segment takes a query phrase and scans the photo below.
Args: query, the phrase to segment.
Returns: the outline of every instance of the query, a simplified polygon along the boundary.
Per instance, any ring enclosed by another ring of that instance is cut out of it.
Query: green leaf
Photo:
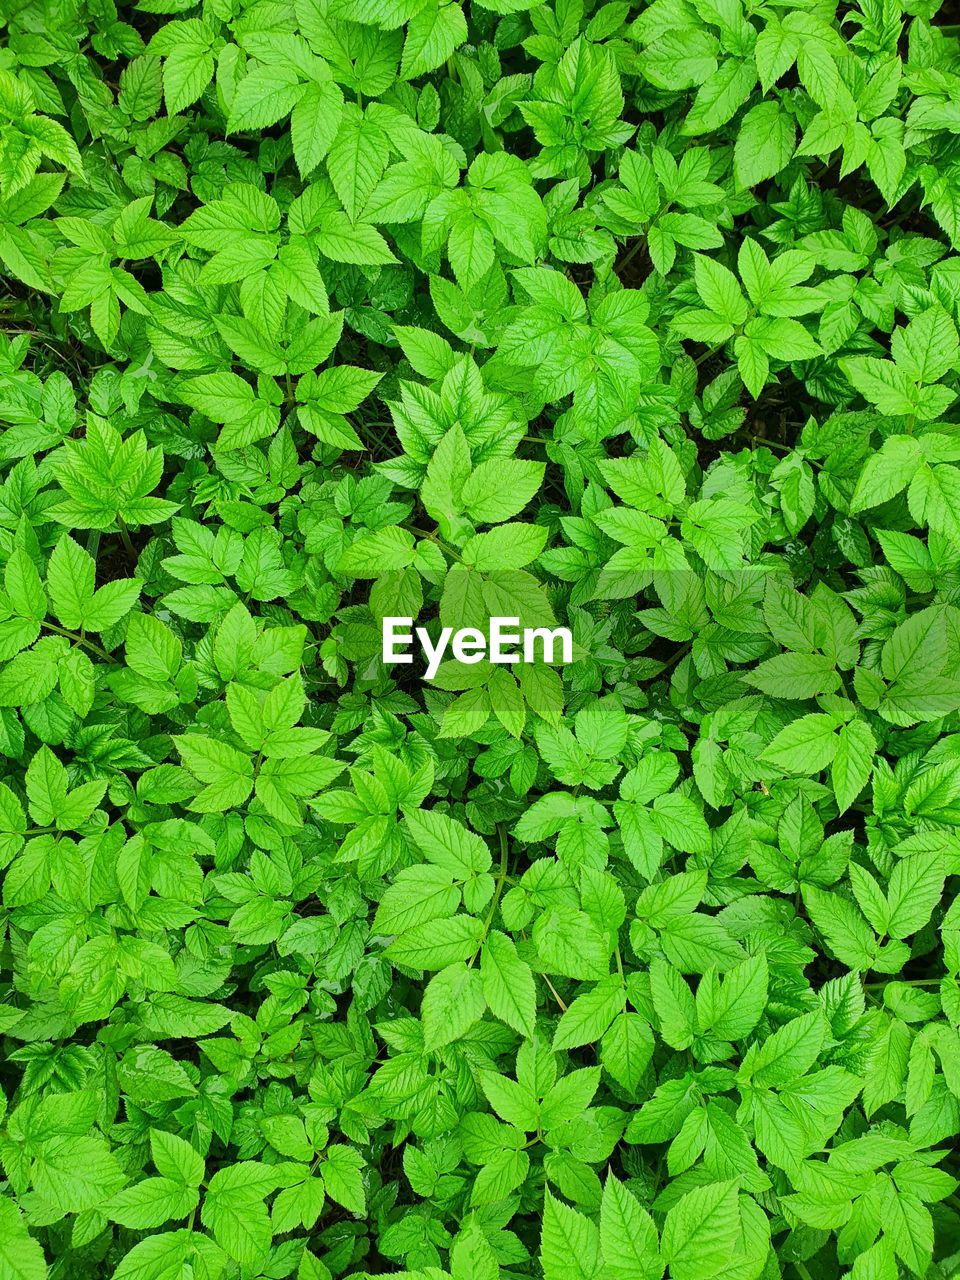
[[[363,113],[356,108],[344,108],[338,131],[329,146],[326,158],[326,165],[331,180],[348,218],[353,222],[358,218],[368,197],[379,182],[385,168],[388,145],[388,138],[371,113]]]
[[[539,488],[545,471],[542,463],[515,459],[490,459],[474,468],[464,483],[461,496],[465,509],[472,519],[479,523],[495,523],[510,519],[524,508]]]
[[[305,177],[318,167],[327,154],[333,141],[337,134],[344,100],[341,90],[332,81],[308,84],[291,111],[291,134],[295,158],[301,177]]]
[[[201,1208],[201,1219],[228,1255],[243,1266],[260,1267],[269,1250],[272,1234],[265,1198],[276,1186],[276,1176],[268,1166],[252,1161],[242,1161],[218,1170],[212,1177]]]
[[[738,186],[748,188],[775,176],[783,170],[792,158],[796,141],[795,125],[791,116],[775,101],[760,102],[746,113],[740,126],[734,151],[734,170]]]
[[[700,980],[696,995],[697,1022],[703,1030],[710,1030],[722,1040],[739,1040],[748,1035],[760,1021],[767,1001],[768,991],[768,969],[765,955],[750,957],[728,971],[721,981],[720,975],[712,969]]]
[[[600,1039],[624,1006],[624,993],[622,983],[618,977],[611,976],[577,998],[564,1012],[559,1022],[554,1036],[553,1047],[558,1050],[589,1044]]]
[[[426,5],[413,18],[408,25],[401,66],[401,78],[408,80],[413,79],[441,65],[467,37],[467,24],[461,8],[455,3]]]
[[[482,1017],[486,1004],[481,976],[477,971],[461,963],[455,963],[443,969],[431,979],[424,992],[421,1010],[425,1050],[431,1051],[457,1040]]]
[[[64,533],[51,556],[47,573],[47,586],[54,614],[63,626],[72,630],[86,629],[94,631],[105,631],[128,613],[140,594],[140,584],[134,580],[122,579],[109,582],[94,591],[95,565],[91,556],[68,535]]]
[[[181,1182],[162,1177],[144,1179],[113,1196],[104,1206],[104,1211],[111,1220],[129,1228],[140,1229],[157,1227],[170,1220],[184,1218],[195,1209],[199,1201],[199,1194],[195,1188],[184,1187]]]
[[[45,1280],[48,1273],[42,1247],[29,1233],[18,1208],[10,1199],[3,1197],[0,1201],[0,1274],[7,1280]]]
[[[328,1147],[322,1169],[324,1186],[330,1198],[358,1217],[366,1211],[366,1200],[361,1173],[363,1166],[362,1156],[352,1148],[339,1143]]]
[[[274,124],[287,116],[302,96],[303,88],[296,70],[281,63],[254,65],[235,90],[228,120],[228,133],[258,129]]]
[[[817,773],[831,764],[837,752],[838,738],[835,732],[836,725],[832,717],[825,714],[813,713],[793,721],[778,733],[763,753],[763,757],[777,768],[790,773]]]
[[[174,739],[185,765],[204,786],[191,801],[191,807],[201,812],[219,812],[242,803],[250,793],[253,783],[253,768],[249,758],[228,744],[199,735],[182,735]]]
[[[741,1230],[741,1223],[736,1181],[710,1183],[693,1189],[668,1211],[664,1223],[661,1240],[661,1254],[675,1280],[705,1280],[724,1266],[733,1251]]]
[[[873,765],[876,742],[874,734],[864,720],[853,720],[839,730],[837,750],[831,765],[831,781],[840,812],[847,810],[860,794],[868,782]]]
[[[174,1134],[154,1128],[150,1135],[151,1152],[154,1164],[162,1177],[191,1186],[197,1186],[204,1180],[205,1164],[203,1159],[188,1142]]]
[[[66,1134],[47,1138],[38,1145],[31,1172],[34,1187],[43,1199],[64,1214],[97,1208],[120,1188],[125,1178],[105,1139],[92,1134],[84,1135]]]
[[[406,826],[419,848],[427,859],[446,870],[457,879],[466,880],[489,869],[492,861],[488,847],[481,837],[467,830],[462,824],[435,809],[406,814]]]
[[[805,885],[803,889],[804,902],[814,924],[838,958],[853,969],[868,969],[872,964],[875,948],[875,937],[855,906],[845,898],[828,893],[813,885]]]
[[[767,1088],[788,1084],[806,1074],[818,1058],[824,1039],[826,1029],[822,1015],[816,1010],[790,1021],[764,1040],[746,1059],[743,1070],[749,1070],[751,1080],[754,1085]]]
[[[637,1280],[659,1280],[663,1272],[663,1263],[659,1256],[657,1233],[652,1219],[625,1185],[609,1174],[604,1185],[600,1219],[600,1239],[606,1272],[614,1277],[633,1277]]]
[[[599,1232],[592,1222],[582,1214],[557,1200],[548,1192],[545,1198],[541,1243],[540,1260],[545,1280],[592,1280],[602,1274]]]
[[[528,964],[520,958],[511,939],[496,929],[488,934],[482,950],[480,967],[483,996],[491,1012],[523,1036],[529,1038],[533,1035],[535,1023],[536,993],[533,977]]]

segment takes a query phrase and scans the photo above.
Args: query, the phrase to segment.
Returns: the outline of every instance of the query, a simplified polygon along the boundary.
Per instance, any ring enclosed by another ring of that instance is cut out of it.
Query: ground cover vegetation
[[[390,1275],[416,1280],[888,1280],[955,1275],[960,1251],[955,1145],[960,1129],[960,409],[960,51],[954,17],[933,0],[609,0],[201,0],[5,0],[0,58],[0,797],[0,1280],[305,1280]],[[572,662],[443,664],[434,676],[380,661],[383,618],[458,629],[502,616],[573,631]]]

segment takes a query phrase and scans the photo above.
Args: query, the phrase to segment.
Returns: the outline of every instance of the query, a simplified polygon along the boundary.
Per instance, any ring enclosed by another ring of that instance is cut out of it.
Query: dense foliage
[[[0,565],[0,1280],[311,1280],[391,1274],[415,1280],[886,1280],[954,1275],[960,1258],[955,1144],[960,1127],[960,447],[960,42],[933,0],[609,0],[140,0],[8,0],[0,56]],[[380,661],[383,617],[482,629],[492,614],[573,630],[574,661],[512,666],[445,662],[435,677]]]

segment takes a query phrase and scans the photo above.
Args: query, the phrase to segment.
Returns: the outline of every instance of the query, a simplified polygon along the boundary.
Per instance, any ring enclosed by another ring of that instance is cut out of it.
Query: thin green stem
[[[500,845],[500,865],[494,891],[493,897],[482,927],[482,934],[476,951],[470,962],[470,968],[474,964],[480,952],[492,925],[508,875],[508,869],[509,849],[505,825],[501,823],[496,826]]]
[[[644,247],[647,241],[647,237],[646,232],[638,233],[635,239],[635,242],[621,261],[617,265],[618,272],[622,273],[630,264],[639,251]]]
[[[105,661],[111,663],[117,663],[119,660],[109,653],[99,645],[83,636],[63,628],[55,624],[44,621],[41,625],[45,629],[69,639],[73,642],[86,648]]]
[[[133,561],[137,561],[137,553],[131,539],[129,529],[122,517],[117,516],[118,527],[122,543],[128,555]]]
[[[894,977],[885,982],[877,982],[864,984],[864,990],[872,990],[883,989],[892,982],[902,985],[917,987],[940,986],[942,978],[913,979],[907,980],[899,979]]]
[[[566,1012],[568,1007],[558,993],[547,975],[542,975],[544,981],[561,1010],[561,1012]]]
[[[677,652],[664,662],[660,675],[670,670],[686,657],[692,649],[692,642],[688,642],[683,644]]]
[[[695,366],[699,368],[702,364],[715,355],[722,349],[725,343],[721,343],[706,350],[694,359]]]
[[[778,450],[786,454],[792,454],[798,446],[771,440],[765,437],[757,435],[753,435],[748,438],[751,445],[761,445],[774,450]],[[822,464],[815,459],[805,458],[804,460],[812,467],[818,469],[822,469]]]
[[[419,537],[423,538],[432,542],[458,563],[463,564],[463,560],[457,552],[442,540],[439,536],[432,532],[411,526],[411,531]]]

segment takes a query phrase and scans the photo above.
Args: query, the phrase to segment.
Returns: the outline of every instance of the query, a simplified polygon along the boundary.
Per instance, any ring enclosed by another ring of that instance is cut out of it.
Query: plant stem
[[[639,251],[645,246],[647,240],[646,233],[638,233],[634,243],[621,261],[617,266],[618,272],[622,273],[630,264]]]
[[[477,949],[472,958],[468,967],[472,967],[477,958],[489,932],[500,901],[508,873],[508,864],[509,850],[505,825],[499,822],[497,829],[500,845],[500,865],[493,897],[482,927],[482,934]]]
[[[942,983],[942,978],[916,979],[905,980],[899,979],[894,975],[886,982],[877,982],[864,984],[864,990],[870,990],[883,989],[892,981],[902,985],[917,987],[938,986]]]
[[[137,553],[131,539],[129,529],[122,517],[117,516],[117,520],[120,536],[124,547],[132,561],[136,562],[137,558]]]
[[[109,653],[99,645],[83,636],[54,624],[44,621],[41,625],[45,629],[69,639],[73,642],[88,649],[106,662],[117,664],[119,660]]]
[[[444,542],[439,536],[432,532],[411,526],[410,529],[416,535],[432,542],[458,563],[463,564],[462,559],[458,553]]]
[[[560,1008],[562,1012],[566,1012],[568,1007],[561,997],[559,995],[548,977],[544,974],[542,977],[547,986]]]

